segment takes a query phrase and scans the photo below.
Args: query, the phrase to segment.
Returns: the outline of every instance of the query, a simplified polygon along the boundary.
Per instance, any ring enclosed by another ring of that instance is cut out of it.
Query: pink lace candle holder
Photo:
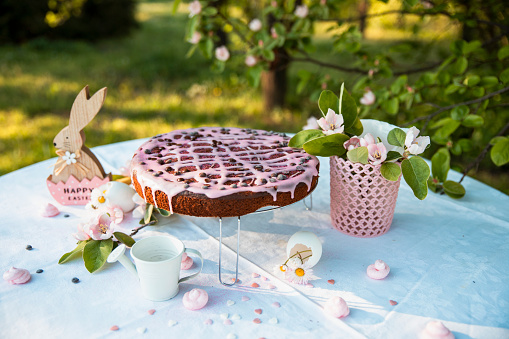
[[[334,227],[341,232],[351,236],[365,238],[380,236],[388,231],[392,223],[401,177],[396,181],[389,181],[380,174],[380,165],[353,163],[333,155],[330,159],[331,216],[331,220]]]

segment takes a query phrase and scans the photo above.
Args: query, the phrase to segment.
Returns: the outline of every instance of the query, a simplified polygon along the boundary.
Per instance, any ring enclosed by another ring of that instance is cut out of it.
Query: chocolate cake
[[[309,155],[300,149],[295,149],[288,146],[289,137],[284,134],[250,129],[210,127],[174,131],[153,137],[142,145],[135,153],[131,163],[131,172],[132,182],[138,194],[151,204],[159,208],[175,213],[201,217],[229,217],[245,215],[266,206],[286,206],[304,198],[316,187],[318,179],[319,162],[317,158]]]

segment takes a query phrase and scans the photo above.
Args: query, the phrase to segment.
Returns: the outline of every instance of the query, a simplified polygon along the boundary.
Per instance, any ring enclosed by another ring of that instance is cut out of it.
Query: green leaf
[[[498,78],[495,76],[483,76],[481,82],[481,83],[485,88],[489,88],[495,86],[499,84]]]
[[[159,209],[158,207],[157,212],[160,214],[164,217],[168,217],[172,214],[170,212],[164,209]]]
[[[359,118],[357,118],[352,126],[348,128],[345,128],[345,132],[354,135],[358,136],[362,134],[363,132],[363,127],[362,123]]]
[[[493,137],[490,141],[490,144],[493,145],[494,145],[500,141],[502,141],[506,139],[506,137],[502,136],[495,136],[497,137]]]
[[[464,83],[469,86],[472,87],[478,84],[481,80],[480,76],[476,75],[471,75],[466,78]]]
[[[403,176],[405,180],[412,190],[414,194],[418,199],[423,200],[427,195],[427,181],[430,174],[430,169],[426,162],[421,158],[417,156],[412,157],[404,160],[401,165]]]
[[[397,181],[399,178],[401,174],[401,167],[397,164],[389,162],[384,162],[380,168],[381,174],[384,178],[390,181]]]
[[[507,164],[509,161],[509,138],[505,138],[504,140],[498,140],[494,146],[492,148],[490,152],[490,155],[493,162],[496,166],[501,166]]]
[[[75,249],[67,253],[66,253],[59,259],[58,264],[62,264],[72,259],[72,258],[76,256],[74,255],[81,252],[85,246],[87,242],[88,241],[80,241]]]
[[[481,116],[477,115],[467,115],[462,122],[462,125],[466,127],[470,127],[473,128],[482,126],[484,124],[484,120]]]
[[[399,99],[397,98],[393,98],[382,102],[381,106],[383,110],[387,112],[388,114],[393,115],[397,114],[399,110]]]
[[[419,1],[417,0],[405,0],[403,1],[411,7],[415,6]]]
[[[394,128],[388,133],[387,140],[389,144],[394,146],[405,147],[405,145],[406,133],[402,130],[398,128]]]
[[[507,84],[509,81],[509,68],[508,68],[501,72],[501,73],[499,77],[501,81],[505,84]]]
[[[290,147],[297,148],[302,148],[305,143],[309,141],[317,138],[324,137],[323,131],[315,129],[311,129],[309,130],[304,130],[299,132],[294,136],[290,139],[289,144]]]
[[[436,194],[439,189],[439,185],[435,184],[434,179],[433,181],[432,177],[429,177],[427,182],[429,190],[430,190]]]
[[[259,85],[263,68],[263,67],[259,65],[255,65],[257,66],[249,67],[246,72],[247,79],[248,81],[251,86],[257,88]]]
[[[113,233],[115,237],[115,238],[128,247],[132,247],[135,243],[135,241],[133,238],[126,234],[121,232],[115,232]]]
[[[217,8],[213,7],[207,7],[200,12],[205,16],[212,16],[217,14]]]
[[[402,75],[397,78],[390,87],[391,92],[396,95],[399,94],[406,84],[408,80],[408,78],[406,75]]]
[[[212,58],[213,53],[214,43],[212,39],[208,38],[206,39],[202,39],[198,44],[199,47],[203,55],[208,59]]]
[[[299,70],[297,73],[298,76],[300,80],[298,82],[296,90],[297,94],[299,94],[303,91],[312,75],[311,72],[304,70]]]
[[[262,56],[268,61],[274,61],[275,57],[275,55],[273,51],[272,50],[264,49],[262,51]]]
[[[438,179],[439,182],[445,182],[447,178],[448,173],[450,169],[450,156],[447,150],[443,149],[445,151],[439,151],[434,154],[431,160],[432,162],[432,177]]]
[[[350,150],[347,153],[347,159],[354,163],[358,163],[367,164],[368,162],[368,155],[369,153],[367,147],[357,147],[357,148]]]
[[[328,109],[332,109],[336,114],[339,114],[338,108],[339,106],[339,101],[338,97],[331,91],[329,90],[325,90],[321,92],[318,102],[318,105],[321,111],[323,116],[325,117],[328,111]]]
[[[468,60],[464,57],[459,57],[453,65],[453,69],[456,74],[460,74],[464,73],[468,66]]]
[[[339,156],[343,155],[346,151],[342,144],[350,138],[348,136],[343,134],[337,133],[321,138],[317,138],[307,142],[303,146],[304,150],[309,154],[317,156],[322,156],[327,157],[335,155]]]
[[[483,45],[481,43],[479,40],[473,40],[473,41],[466,43],[463,47],[463,52],[466,56],[467,55],[473,52]]]
[[[449,95],[456,92],[457,91],[462,87],[455,84],[451,84],[447,86],[444,92],[447,95]]]
[[[457,141],[457,143],[461,148],[463,152],[470,152],[473,148],[473,144],[472,140],[468,139],[461,139]]]
[[[143,220],[145,224],[149,223],[151,219],[151,217],[153,213],[154,206],[151,204],[147,204],[145,213],[144,218],[144,220]]]
[[[182,0],[175,0],[173,4],[172,11],[172,15],[174,15],[177,11],[179,5],[181,1]]]
[[[356,123],[358,119],[357,114],[357,106],[354,100],[345,88],[342,97],[341,109],[341,113],[343,116],[345,129],[350,129]]]
[[[108,239],[106,240],[92,240],[88,242],[85,246],[83,250],[83,257],[85,264],[86,269],[91,273],[95,272],[103,266],[107,258],[111,252],[113,247],[113,239]]]
[[[509,45],[507,45],[499,49],[499,50],[497,55],[499,60],[502,60],[509,56]]]
[[[450,197],[456,199],[462,198],[465,194],[466,192],[464,187],[459,183],[452,181],[449,180],[443,183],[444,192]]]
[[[461,122],[451,119],[453,118],[446,118],[441,120],[443,120],[442,126],[434,133],[437,137],[442,139],[446,138],[456,131],[456,129],[460,126]]]
[[[387,153],[387,157],[385,161],[391,161],[402,158],[402,155],[398,152],[394,151],[390,151]]]
[[[461,106],[454,107],[451,112],[451,118],[458,121],[461,121],[470,111],[469,107],[465,105],[461,105]]]

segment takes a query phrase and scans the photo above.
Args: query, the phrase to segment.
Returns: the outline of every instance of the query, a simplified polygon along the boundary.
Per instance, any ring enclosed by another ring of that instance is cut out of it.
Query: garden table
[[[89,212],[82,206],[61,206],[52,199],[45,182],[55,158],[0,176],[0,266],[4,272],[12,266],[29,269],[32,280],[23,286],[0,282],[0,338],[92,338],[96,337],[207,338],[260,338],[416,338],[429,320],[440,320],[459,338],[509,338],[509,197],[471,178],[462,181],[468,193],[460,201],[432,193],[423,201],[416,200],[408,186],[402,181],[392,226],[387,234],[374,238],[356,238],[340,233],[330,223],[329,172],[328,159],[321,159],[319,184],[312,196],[313,208],[307,211],[302,202],[266,213],[242,217],[239,271],[240,282],[232,287],[225,287],[218,282],[218,220],[213,218],[196,218],[177,215],[160,219],[159,225],[145,228],[134,239],[156,234],[171,234],[182,240],[186,246],[200,250],[205,260],[202,273],[196,278],[180,285],[180,292],[175,298],[160,303],[143,299],[137,280],[117,262],[93,274],[87,273],[81,258],[58,266],[60,256],[74,248],[76,242],[72,236],[78,223],[86,219]],[[323,254],[313,273],[321,279],[312,281],[313,287],[292,284],[275,276],[272,268],[286,260],[286,245],[291,235],[302,230],[314,232],[323,242]],[[144,140],[134,140],[93,148],[106,170],[117,174]],[[236,218],[223,219],[223,277],[231,277],[235,269]],[[209,304],[196,312],[184,309],[182,295],[193,288],[205,289],[209,295]],[[342,319],[327,317],[322,310],[323,304],[333,296],[341,296],[350,307],[350,315]],[[366,276],[366,267],[381,258],[392,268],[389,276],[383,280],[372,280]],[[61,214],[52,218],[41,218],[40,211],[49,202],[60,208]],[[139,224],[129,216],[122,225],[128,231]],[[456,181],[461,174],[454,172],[449,176]],[[224,324],[226,313],[232,324]],[[71,281],[75,276],[81,280],[76,284]],[[34,248],[30,252],[24,248],[29,244]],[[262,320],[258,325],[252,321],[256,318]],[[118,331],[109,330],[116,324]],[[250,287],[255,281],[260,287]],[[213,324],[203,324],[210,318]]]

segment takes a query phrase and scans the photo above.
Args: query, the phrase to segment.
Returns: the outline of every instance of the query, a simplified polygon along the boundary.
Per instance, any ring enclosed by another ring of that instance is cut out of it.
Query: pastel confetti
[[[271,318],[269,321],[270,324],[278,324],[278,319],[276,318]]]
[[[276,308],[280,308],[281,306],[279,302],[275,302],[271,304],[273,305],[272,306]]]
[[[253,272],[252,275],[253,278],[257,278],[261,276],[257,273]]]
[[[397,305],[399,303],[393,300],[390,300],[389,303],[393,306]]]
[[[258,324],[262,323],[260,322],[262,321],[258,318],[255,318],[253,321],[253,323]]]
[[[204,324],[207,325],[212,325],[213,323],[212,319],[208,319],[204,321]]]
[[[231,306],[235,304],[236,303],[232,300],[228,300],[227,303],[228,306]]]
[[[241,280],[237,279],[236,282],[240,284],[241,284]],[[235,278],[231,278],[231,281],[234,282],[235,282]]]
[[[314,285],[310,283],[309,283],[305,285],[307,288],[314,288]]]
[[[251,286],[251,287],[256,288],[260,287],[260,285],[256,283],[252,283]]]
[[[110,330],[111,331],[118,331],[119,329],[120,328],[116,325],[115,325],[111,327]]]
[[[227,320],[224,320],[223,324],[226,325],[232,325],[232,321],[229,319],[225,319]]]
[[[250,298],[246,296],[242,296],[241,300],[244,301],[249,301],[250,299]]]
[[[268,281],[269,279],[267,277],[263,276],[260,278],[264,281]]]
[[[220,318],[223,319],[228,319],[229,315],[228,313],[222,313],[221,315],[220,313]]]
[[[335,280],[331,279],[327,281],[329,284],[334,285],[335,284]]]
[[[138,329],[137,327],[137,332],[141,334],[144,334],[146,332],[147,328],[145,327],[139,327]]]
[[[174,320],[169,320],[167,324],[169,326],[167,327],[172,327],[176,325],[177,323],[178,325],[178,322]]]
[[[233,314],[235,315],[232,315],[231,319],[234,320],[240,320],[241,318],[242,317],[238,314]]]
[[[269,289],[276,289],[276,286],[272,284],[268,284],[267,287]]]
[[[231,333],[229,333],[226,338],[229,339],[236,339],[237,337],[235,334]]]
[[[262,309],[255,309],[254,312],[259,315],[262,314]]]
[[[153,315],[156,311],[155,309],[151,309],[147,311],[149,315]]]

